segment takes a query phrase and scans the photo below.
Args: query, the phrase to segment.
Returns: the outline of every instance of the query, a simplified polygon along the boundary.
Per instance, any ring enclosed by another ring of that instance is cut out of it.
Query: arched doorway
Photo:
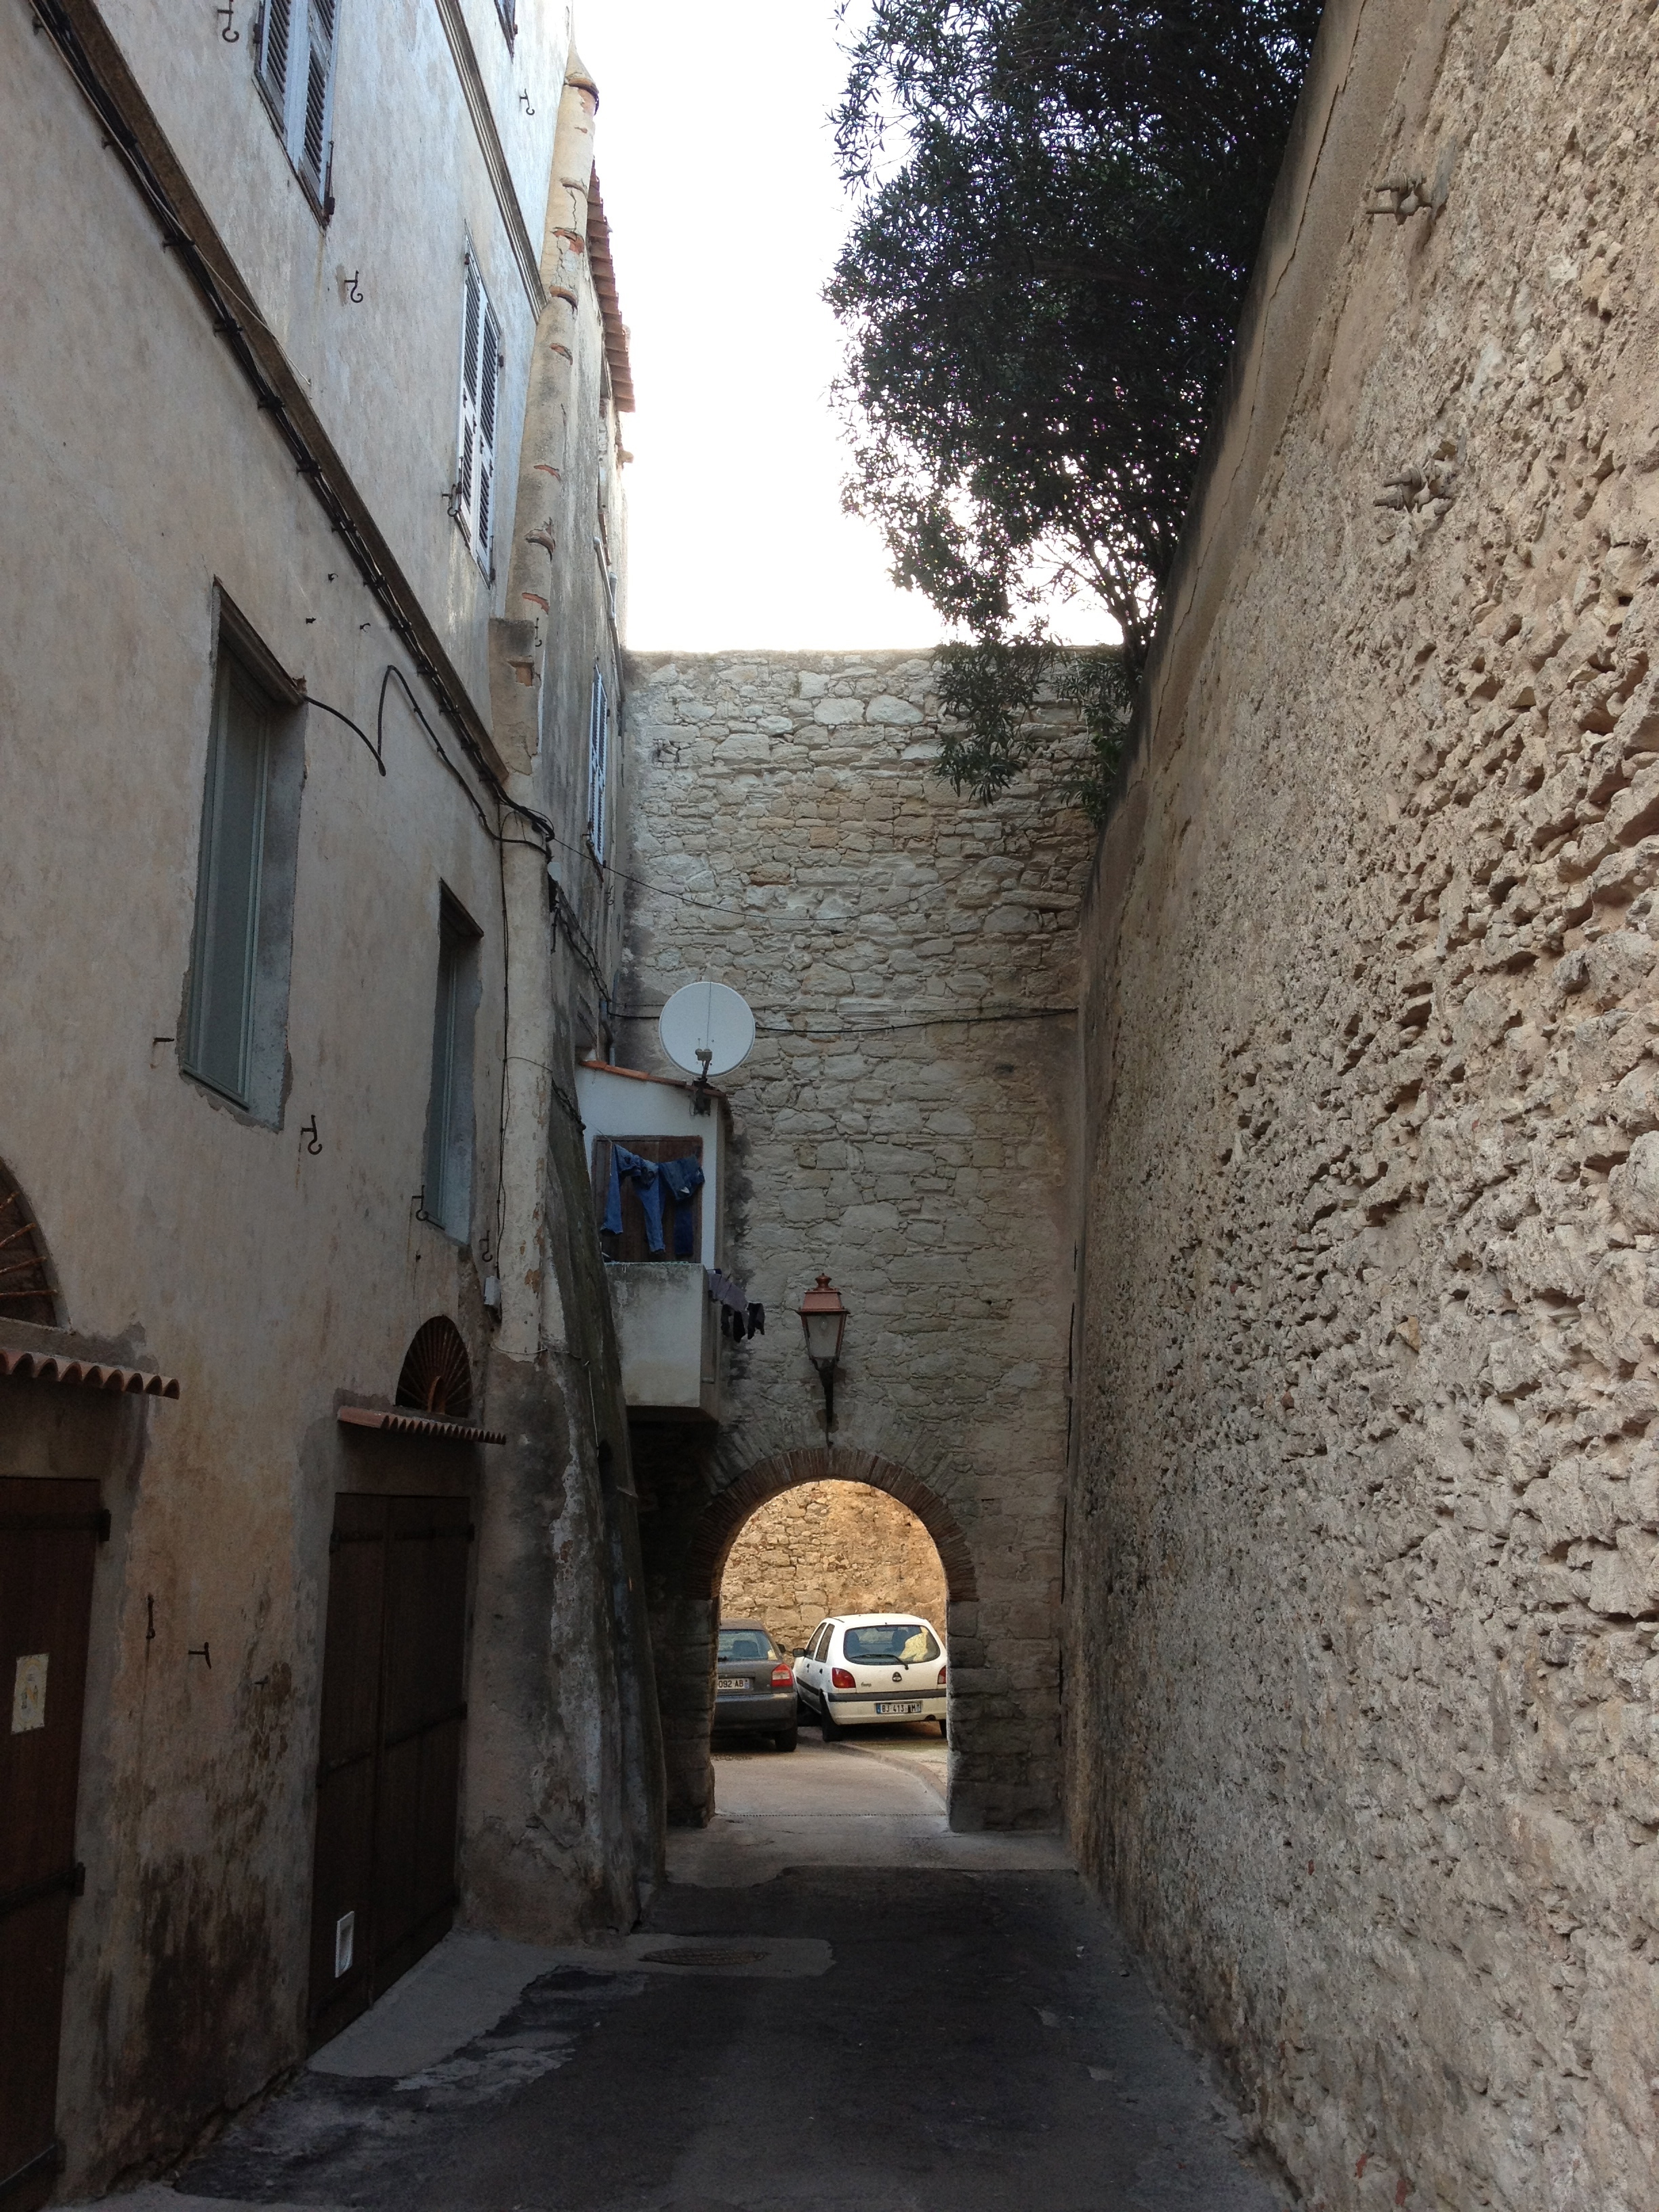
[[[819,1446],[779,1452],[750,1466],[708,1497],[690,1528],[675,1590],[657,1627],[659,1698],[663,1711],[670,1820],[701,1826],[714,1811],[714,1775],[708,1741],[712,1717],[714,1641],[720,1586],[727,1559],[741,1530],[757,1511],[787,1492],[811,1483],[845,1482],[865,1485],[899,1501],[920,1520],[937,1553],[946,1593],[945,1634],[953,1644],[958,1630],[971,1638],[975,1628],[979,1578],[968,1540],[949,1502],[904,1466],[874,1452]],[[954,1678],[953,1706],[958,1738],[972,1737],[972,1673]]]

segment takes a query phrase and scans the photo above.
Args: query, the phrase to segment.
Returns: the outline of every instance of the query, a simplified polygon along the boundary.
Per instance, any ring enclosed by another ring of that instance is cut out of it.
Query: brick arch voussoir
[[[823,1480],[843,1480],[866,1484],[895,1498],[915,1515],[933,1540],[945,1574],[948,1597],[953,1602],[972,1602],[977,1598],[976,1572],[969,1546],[950,1507],[933,1490],[902,1466],[874,1452],[819,1445],[775,1454],[750,1466],[708,1500],[689,1549],[685,1566],[685,1593],[692,1600],[713,1601],[731,1550],[743,1526],[759,1508],[793,1488]]]

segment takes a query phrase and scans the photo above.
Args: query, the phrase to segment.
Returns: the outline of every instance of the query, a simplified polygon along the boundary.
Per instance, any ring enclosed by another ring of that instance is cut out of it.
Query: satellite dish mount
[[[659,1037],[666,1057],[696,1079],[692,1091],[694,1113],[708,1115],[711,1102],[710,1079],[739,1066],[752,1048],[757,1030],[753,1013],[739,993],[725,985],[705,980],[685,985],[672,995],[659,1013]]]

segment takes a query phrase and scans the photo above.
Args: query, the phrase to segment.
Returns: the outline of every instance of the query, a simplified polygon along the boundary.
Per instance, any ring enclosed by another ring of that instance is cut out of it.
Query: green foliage
[[[988,797],[1023,746],[1036,681],[1103,684],[1097,660],[1070,662],[1048,641],[1048,622],[1078,598],[1105,610],[1123,634],[1118,685],[1132,691],[1144,664],[1319,13],[1316,0],[875,0],[848,50],[849,82],[836,118],[842,173],[859,194],[858,215],[826,294],[848,333],[847,369],[838,391],[854,452],[845,503],[883,528],[898,582],[920,590],[973,641],[979,661],[956,666],[967,732],[946,770]],[[1110,705],[1081,696],[1103,762],[1113,741],[1117,694]]]
[[[1135,684],[1125,655],[1120,650],[1072,651],[1039,636],[947,645],[941,649],[937,664],[940,703],[957,725],[943,734],[938,767],[959,791],[966,789],[986,804],[1008,786],[1051,742],[1051,730],[1036,719],[1046,696],[1055,704],[1078,709],[1085,747],[1057,782],[1057,796],[1083,806],[1097,822],[1103,818],[1133,709]]]

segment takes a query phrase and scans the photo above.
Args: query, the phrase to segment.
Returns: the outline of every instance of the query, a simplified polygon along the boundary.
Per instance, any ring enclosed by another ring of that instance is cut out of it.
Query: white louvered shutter
[[[337,0],[307,0],[307,46],[302,100],[297,101],[298,143],[290,143],[290,150],[301,173],[319,202],[326,202],[331,139],[331,115],[336,40]]]
[[[478,443],[478,344],[483,318],[482,288],[474,258],[470,251],[465,257],[460,414],[454,504],[455,516],[470,546],[476,543],[477,458]]]
[[[291,0],[266,0],[261,15],[256,64],[258,77],[282,124],[285,143],[287,139],[288,91],[291,38]]]
[[[487,575],[492,574],[491,541],[494,518],[501,341],[499,327],[483,286],[475,256],[466,253],[460,408],[454,514],[471,549]]]
[[[588,841],[596,858],[604,862],[606,822],[610,727],[610,702],[603,673],[596,663],[590,709],[590,746],[587,819]]]
[[[477,528],[474,542],[476,554],[486,574],[493,576],[492,541],[496,429],[499,392],[500,335],[492,310],[485,299],[483,310],[478,373],[478,413]]]

